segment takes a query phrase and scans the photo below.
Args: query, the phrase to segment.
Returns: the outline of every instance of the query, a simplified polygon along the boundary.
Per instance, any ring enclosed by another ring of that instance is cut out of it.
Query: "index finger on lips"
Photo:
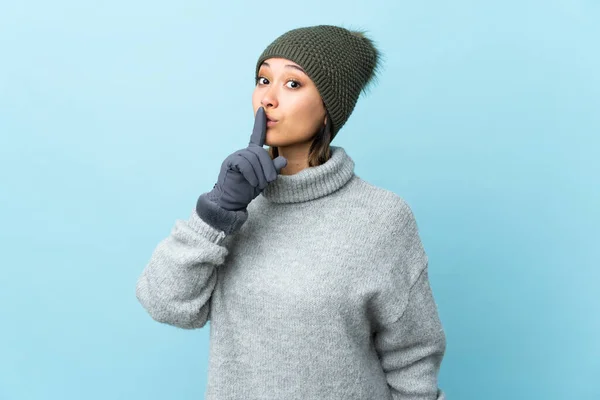
[[[254,144],[258,146],[263,147],[265,142],[266,132],[266,123],[267,121],[265,112],[263,107],[259,107],[255,116],[254,126],[250,141],[250,144]]]

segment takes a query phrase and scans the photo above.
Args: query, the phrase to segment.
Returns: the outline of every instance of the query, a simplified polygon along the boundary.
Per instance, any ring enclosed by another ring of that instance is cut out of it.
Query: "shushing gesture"
[[[263,107],[260,107],[256,113],[253,131],[247,148],[239,150],[231,154],[223,161],[217,182],[208,194],[208,198],[227,210],[240,210],[246,208],[250,202],[260,194],[269,183],[274,181],[282,168],[287,165],[287,159],[279,156],[272,160],[267,150],[263,148],[265,142],[267,118]]]

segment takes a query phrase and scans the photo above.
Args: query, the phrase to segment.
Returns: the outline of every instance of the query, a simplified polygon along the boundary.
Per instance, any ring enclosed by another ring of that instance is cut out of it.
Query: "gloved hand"
[[[218,179],[212,190],[207,193],[207,198],[226,210],[241,210],[246,208],[250,202],[260,194],[269,183],[275,181],[281,169],[287,165],[287,159],[281,156],[271,159],[267,150],[263,148],[265,142],[267,117],[262,106],[257,111],[253,130],[248,147],[237,151],[228,156],[222,164]]]

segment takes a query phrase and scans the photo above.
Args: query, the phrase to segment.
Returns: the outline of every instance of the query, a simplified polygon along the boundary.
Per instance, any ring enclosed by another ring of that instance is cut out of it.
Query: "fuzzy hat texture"
[[[380,67],[381,54],[371,39],[365,36],[365,32],[350,30],[338,26],[328,25],[318,25],[290,30],[277,38],[265,49],[258,59],[255,71],[257,75],[263,61],[269,58],[279,57],[290,60],[301,66],[316,86],[331,118],[332,131],[332,139],[347,121],[355,106],[360,94],[375,77]]]

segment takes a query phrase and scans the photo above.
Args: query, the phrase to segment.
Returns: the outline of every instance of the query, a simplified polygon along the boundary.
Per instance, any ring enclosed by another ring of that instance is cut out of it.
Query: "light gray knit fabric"
[[[248,207],[248,219],[236,233],[228,235],[207,224],[193,211],[188,220],[177,220],[170,234],[158,244],[137,283],[136,294],[141,304],[156,321],[187,329],[200,328],[210,321],[210,348],[208,382],[205,398],[209,400],[296,399],[359,400],[444,400],[446,395],[438,386],[438,374],[446,346],[446,340],[428,279],[428,264],[413,214],[405,201],[393,192],[371,185],[354,174],[354,162],[342,147],[332,146],[332,157],[325,164],[305,169],[293,175],[280,175]]]

